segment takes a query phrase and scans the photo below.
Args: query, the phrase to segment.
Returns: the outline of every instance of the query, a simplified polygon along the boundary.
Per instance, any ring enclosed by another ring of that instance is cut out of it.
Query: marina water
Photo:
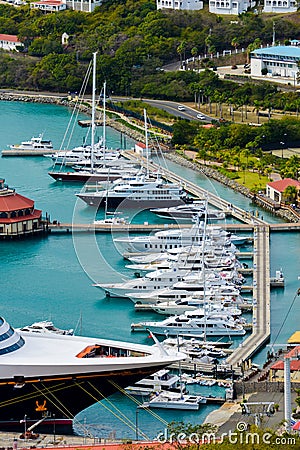
[[[1,269],[1,290],[2,294],[1,313],[14,327],[24,326],[35,321],[50,319],[60,328],[76,328],[77,334],[153,344],[147,335],[131,333],[130,326],[132,322],[162,318],[151,312],[135,312],[131,300],[106,298],[103,291],[92,286],[94,282],[120,281],[124,278],[132,276],[109,234],[78,234],[73,237],[69,234],[54,234],[47,237],[16,241],[0,241]],[[43,157],[9,157],[0,159],[0,176],[19,193],[34,199],[36,207],[61,222],[91,223],[95,218],[95,209],[88,207],[73,195],[82,188],[78,184],[54,182],[47,172],[51,169],[51,160]],[[198,412],[180,411],[155,411],[155,415],[137,408],[137,404],[122,394],[117,394],[79,414],[78,420],[88,426],[94,435],[99,437],[136,438],[136,425],[151,439],[164,430],[167,422],[174,420],[201,423],[208,413],[217,407],[212,405],[202,405]],[[272,232],[271,237],[271,275],[275,274],[276,269],[282,268],[286,281],[285,289],[271,291],[271,342],[282,345],[299,326],[300,300],[296,299],[287,317],[287,313],[299,287],[300,263],[300,232],[282,233]],[[68,108],[51,105],[15,102],[1,102],[0,117],[0,144],[1,150],[43,132],[45,139],[52,139],[55,148],[59,149],[71,112]],[[258,210],[267,222],[279,222],[276,217],[250,204],[249,199],[198,173],[173,163],[168,163],[168,168],[248,211]],[[107,129],[108,146],[118,148],[121,144],[121,135],[114,130]],[[77,126],[70,146],[82,144],[86,130]],[[197,387],[197,393],[223,395],[225,391],[217,387]],[[143,221],[154,222],[160,220],[148,212],[143,212],[133,218],[134,222]],[[266,347],[253,359],[259,364],[263,363],[271,347]],[[134,142],[126,138],[126,148],[131,148]],[[99,211],[97,218],[103,217],[103,211]],[[101,127],[98,132],[101,137]]]

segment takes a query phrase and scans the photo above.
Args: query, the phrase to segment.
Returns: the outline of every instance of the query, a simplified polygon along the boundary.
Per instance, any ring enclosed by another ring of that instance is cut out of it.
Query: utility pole
[[[273,33],[272,46],[275,46],[275,21],[273,21]]]

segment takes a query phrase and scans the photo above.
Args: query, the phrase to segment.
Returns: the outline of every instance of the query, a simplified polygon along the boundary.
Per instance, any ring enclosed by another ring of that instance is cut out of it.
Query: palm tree
[[[184,58],[185,60],[185,52],[187,44],[186,41],[182,41],[178,46],[176,50],[177,52],[180,56],[180,65],[182,69],[182,63]]]
[[[195,58],[198,54],[198,49],[197,47],[193,47],[191,50],[191,55],[192,55],[194,59],[193,63],[193,67],[195,70]]]
[[[287,186],[283,193],[283,195],[285,199],[285,201],[289,203],[293,203],[296,201],[298,193],[297,187],[295,186],[289,185],[291,186]]]

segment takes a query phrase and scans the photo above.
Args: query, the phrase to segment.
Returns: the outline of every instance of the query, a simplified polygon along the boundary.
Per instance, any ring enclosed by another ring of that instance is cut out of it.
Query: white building
[[[300,59],[300,47],[294,46],[277,46],[273,47],[262,48],[255,50],[250,54],[251,60],[251,76],[261,76],[263,68],[268,70],[267,75],[269,76],[290,77],[295,81],[299,70],[297,64]]]
[[[96,7],[101,5],[102,4],[102,0],[81,0],[77,1],[73,0],[67,0],[66,2],[68,9],[71,9],[86,12],[93,12],[95,8]]]
[[[299,191],[300,187],[300,183],[296,180],[289,178],[288,178],[276,181],[267,183],[266,190],[266,196],[268,197],[276,202],[280,203],[283,201],[283,197],[285,189],[289,186],[295,186]]]
[[[66,4],[64,1],[58,0],[43,0],[39,1],[30,3],[30,8],[33,9],[38,9],[46,13],[58,12],[61,11],[66,10]]]
[[[224,14],[233,15],[237,15],[247,11],[249,7],[253,7],[255,5],[255,1],[247,0],[209,0],[209,12],[212,13],[220,15]]]
[[[0,48],[4,50],[13,51],[19,51],[22,46],[23,48],[23,45],[18,39],[16,35],[0,34]]]
[[[268,13],[288,13],[297,11],[297,2],[293,0],[264,0],[264,5],[263,12]]]
[[[157,9],[163,9],[184,10],[198,10],[203,9],[203,1],[197,0],[157,0]]]

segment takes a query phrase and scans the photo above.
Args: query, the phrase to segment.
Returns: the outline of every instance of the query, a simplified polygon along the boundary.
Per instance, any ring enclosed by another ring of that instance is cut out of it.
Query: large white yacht
[[[132,331],[139,330],[150,331],[159,335],[166,335],[175,336],[180,335],[201,336],[204,334],[207,336],[233,336],[237,335],[242,336],[246,333],[242,325],[236,322],[232,317],[233,316],[218,314],[208,314],[199,318],[195,317],[191,318],[184,314],[182,315],[169,317],[162,321],[155,321],[141,322],[138,324],[131,324]]]
[[[42,154],[45,150],[45,154],[46,153],[50,151],[53,151],[53,145],[51,141],[43,139],[43,134],[41,134],[37,137],[33,137],[28,141],[22,141],[21,144],[17,144],[11,145],[9,146],[11,150],[19,151],[21,152],[22,150],[25,154],[27,150],[32,152],[37,151],[37,153]]]
[[[156,179],[152,179],[142,175],[133,180],[124,182],[122,179],[116,181],[110,188],[93,192],[82,192],[75,195],[89,205],[98,207],[106,203],[110,207],[118,206],[121,202],[124,207],[128,207],[140,205],[144,208],[150,208],[154,205],[163,205],[165,204],[178,205],[187,200],[187,194],[180,184],[170,183],[165,182],[159,177]]]
[[[163,350],[158,342],[153,346],[142,345],[98,338],[67,335],[62,335],[55,333],[38,333],[27,331],[15,331],[4,318],[0,318],[0,396],[1,400],[0,417],[0,430],[24,431],[24,415],[28,427],[36,425],[37,432],[52,432],[54,424],[60,433],[71,433],[73,417],[82,410],[118,390],[119,386],[125,387],[183,358],[180,353],[169,354]]]
[[[193,225],[191,228],[183,228],[179,229],[158,231],[153,235],[140,236],[114,239],[114,242],[121,243],[124,247],[125,252],[151,252],[163,252],[182,247],[186,247],[196,245],[203,245],[203,238],[206,243],[215,242],[220,245],[225,246],[233,243],[231,235],[220,227],[210,226],[206,227],[206,232],[204,238],[204,227],[202,222]]]

